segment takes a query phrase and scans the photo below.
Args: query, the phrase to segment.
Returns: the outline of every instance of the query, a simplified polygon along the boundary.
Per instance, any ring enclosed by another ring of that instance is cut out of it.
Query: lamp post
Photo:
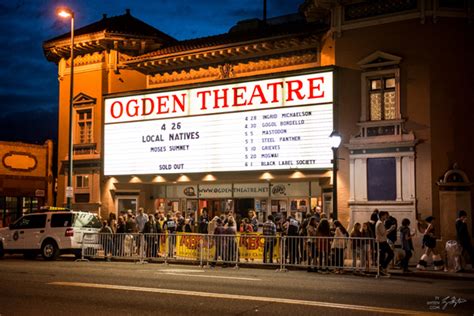
[[[333,210],[333,220],[336,220],[338,216],[337,193],[337,180],[338,158],[338,149],[340,145],[341,141],[341,137],[337,131],[333,131],[329,136],[330,138],[330,142],[333,153],[333,157],[332,161],[333,167],[333,186],[332,190]]]
[[[72,180],[73,170],[73,131],[72,133],[73,125],[73,103],[74,71],[74,13],[71,9],[67,8],[62,8],[57,11],[59,17],[66,18],[71,18],[71,42],[70,53],[71,57],[70,74],[70,87],[69,122],[69,144],[68,167],[68,175],[66,192],[67,202],[67,208],[71,208],[71,200],[73,196]]]

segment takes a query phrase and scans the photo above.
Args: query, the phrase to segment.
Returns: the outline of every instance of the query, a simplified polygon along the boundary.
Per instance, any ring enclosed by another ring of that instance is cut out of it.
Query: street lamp
[[[70,53],[71,57],[70,74],[70,93],[69,116],[69,139],[68,172],[67,186],[66,190],[67,204],[67,208],[71,208],[71,199],[73,196],[72,180],[73,170],[73,135],[72,131],[73,117],[73,96],[74,62],[74,13],[71,9],[67,8],[62,8],[57,11],[58,16],[71,19],[71,42]]]
[[[332,161],[333,167],[333,187],[332,191],[333,195],[332,197],[333,201],[333,220],[337,220],[338,215],[337,196],[337,180],[338,158],[338,149],[340,145],[341,141],[341,137],[337,131],[334,131],[329,135],[330,139],[330,143],[333,153],[333,157]]]

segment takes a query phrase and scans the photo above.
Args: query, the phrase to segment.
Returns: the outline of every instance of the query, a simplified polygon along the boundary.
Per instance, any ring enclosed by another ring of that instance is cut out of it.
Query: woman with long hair
[[[317,265],[318,269],[327,271],[328,269],[329,261],[328,257],[330,249],[330,241],[331,237],[330,228],[330,224],[326,218],[322,218],[316,230],[317,243],[318,255],[319,261]]]
[[[332,248],[335,254],[335,261],[334,265],[336,266],[335,273],[342,273],[344,264],[344,251],[346,244],[346,238],[348,237],[348,233],[340,221],[336,220],[334,222],[335,232],[334,239],[332,244]]]

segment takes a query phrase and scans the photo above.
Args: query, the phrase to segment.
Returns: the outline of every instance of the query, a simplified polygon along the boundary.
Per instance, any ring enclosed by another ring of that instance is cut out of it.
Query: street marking
[[[254,278],[236,277],[219,276],[209,275],[203,275],[187,274],[183,273],[163,272],[156,272],[156,274],[174,275],[179,276],[199,277],[204,278],[208,278],[227,279],[243,280],[254,281],[261,281],[261,279]]]
[[[205,271],[201,269],[201,270],[183,269],[164,269],[159,271],[164,272],[169,273],[167,272],[174,273],[186,272],[189,273],[204,273]]]
[[[183,295],[208,298],[227,299],[273,303],[312,306],[348,310],[354,310],[368,312],[393,314],[414,315],[437,315],[434,313],[430,313],[411,310],[388,308],[364,306],[348,304],[333,303],[282,298],[264,297],[259,297],[244,295],[191,291],[143,287],[103,284],[72,282],[50,282],[49,285],[66,286],[88,288],[105,289],[131,291],[142,292],[166,294]]]

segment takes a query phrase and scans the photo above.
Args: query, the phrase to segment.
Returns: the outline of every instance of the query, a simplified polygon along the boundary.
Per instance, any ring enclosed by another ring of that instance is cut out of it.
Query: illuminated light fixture
[[[191,181],[189,177],[185,175],[181,175],[177,180],[177,182],[189,182]]]
[[[275,178],[273,176],[271,173],[267,172],[266,172],[264,173],[260,176],[261,181],[262,180],[267,180],[267,181]]]
[[[216,177],[211,174],[208,174],[201,180],[206,181],[215,181],[217,180]]]
[[[166,182],[166,179],[164,177],[157,175],[159,176],[154,177],[152,181],[153,182],[160,182],[158,183]]]
[[[296,172],[292,172],[294,173],[290,175],[290,178],[295,179],[299,179],[307,177],[300,171],[294,171]]]
[[[128,182],[133,183],[141,183],[142,181],[139,177],[135,176],[132,176],[130,181]]]

